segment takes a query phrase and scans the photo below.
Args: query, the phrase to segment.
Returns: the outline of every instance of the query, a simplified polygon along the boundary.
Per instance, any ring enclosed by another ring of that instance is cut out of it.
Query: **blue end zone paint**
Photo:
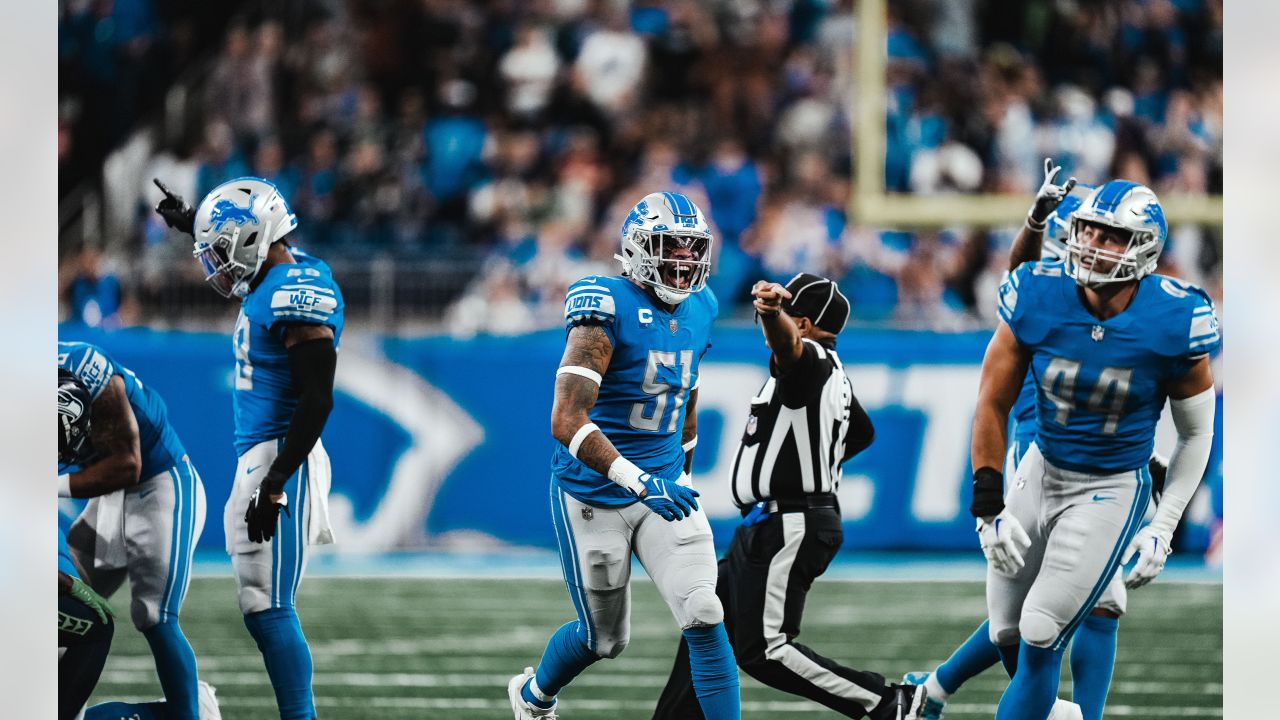
[[[361,556],[336,554],[323,546],[309,549],[307,577],[506,578],[521,578],[564,581],[558,554],[550,551],[515,549],[500,553],[413,552]],[[883,553],[845,553],[835,559],[823,577],[822,581],[901,581],[980,582],[985,579],[985,563],[980,554],[975,558],[967,554]],[[1222,584],[1222,569],[1209,567],[1199,560],[1172,556],[1156,582]],[[231,577],[230,561],[224,553],[199,551],[195,561],[194,572],[197,577]],[[633,561],[633,579],[648,579],[642,567]]]

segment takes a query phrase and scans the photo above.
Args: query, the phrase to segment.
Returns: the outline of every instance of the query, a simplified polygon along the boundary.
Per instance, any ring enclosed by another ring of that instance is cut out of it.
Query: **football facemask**
[[[623,273],[652,289],[659,300],[672,305],[681,303],[690,295],[703,289],[710,272],[710,262],[713,240],[709,227],[700,209],[684,195],[677,193],[650,193],[634,207],[624,222],[621,233],[621,253],[617,257],[623,264]]]
[[[1128,181],[1112,180],[1093,190],[1070,216],[1070,233],[1066,243],[1067,253],[1066,272],[1081,286],[1092,287],[1138,280],[1154,271],[1167,236],[1167,227],[1162,208],[1155,194],[1148,188]],[[1128,239],[1123,251],[1108,250],[1084,241],[1083,233],[1090,225],[1115,232]]]

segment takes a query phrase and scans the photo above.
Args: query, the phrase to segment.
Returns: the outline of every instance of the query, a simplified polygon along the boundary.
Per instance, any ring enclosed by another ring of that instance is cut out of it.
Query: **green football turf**
[[[573,614],[563,583],[546,580],[482,580],[315,578],[304,581],[298,609],[314,655],[316,701],[320,717],[328,719],[510,718],[504,687],[510,675],[535,664],[550,633]],[[1130,613],[1121,623],[1117,664],[1107,716],[1150,719],[1222,717],[1222,592],[1221,585],[1158,583],[1130,594]],[[800,639],[833,658],[896,678],[906,671],[931,668],[968,636],[984,613],[983,585],[970,582],[843,582],[819,580],[810,596]],[[561,718],[647,719],[665,682],[676,646],[678,629],[650,582],[635,580],[631,643],[621,658],[592,666],[561,694]],[[230,578],[195,578],[183,609],[183,626],[197,653],[202,677],[216,686],[225,719],[276,717],[274,701],[261,659],[237,612],[234,585]],[[111,655],[92,703],[113,699],[154,699],[160,692],[145,641],[126,621],[119,629]],[[742,677],[743,716],[749,718],[836,717],[824,708]],[[968,684],[948,706],[947,719],[991,718],[1006,677],[994,668]],[[127,617],[127,597],[118,595],[113,604]],[[1065,671],[1060,696],[1069,697],[1070,683]]]

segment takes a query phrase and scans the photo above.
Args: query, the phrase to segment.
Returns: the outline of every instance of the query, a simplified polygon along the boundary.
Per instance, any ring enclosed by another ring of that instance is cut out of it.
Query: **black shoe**
[[[874,709],[869,715],[870,720],[921,720],[924,711],[927,692],[923,685],[890,684],[889,688],[893,694]]]

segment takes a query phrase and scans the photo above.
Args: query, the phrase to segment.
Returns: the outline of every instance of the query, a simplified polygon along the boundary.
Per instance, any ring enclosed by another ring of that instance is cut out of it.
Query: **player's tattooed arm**
[[[593,379],[569,372],[557,374],[551,422],[552,436],[569,448],[579,430],[590,421],[589,412],[597,400],[599,386]],[[583,368],[602,376],[606,373],[612,356],[613,346],[608,336],[601,327],[594,325],[580,325],[570,329],[560,367]],[[578,459],[592,469],[607,475],[610,466],[620,454],[604,434],[596,431],[581,439],[576,455]]]
[[[1008,325],[1001,321],[988,346],[983,361],[977,404],[972,433],[972,466],[975,471],[986,466],[997,470],[1002,469],[1006,448],[1006,431],[1009,413],[1022,387],[1030,359],[1029,354],[1017,341]]]
[[[122,378],[114,375],[92,405],[93,422],[89,439],[96,454],[96,461],[81,471],[71,474],[69,479],[72,497],[81,498],[98,496],[138,484],[141,468],[141,452],[138,426],[127,396]]]
[[[686,407],[686,415],[681,438],[682,445],[686,446],[697,438],[697,417],[696,410],[699,390],[695,387],[690,392]],[[690,448],[685,451],[684,473],[691,473],[692,464],[695,448]]]

